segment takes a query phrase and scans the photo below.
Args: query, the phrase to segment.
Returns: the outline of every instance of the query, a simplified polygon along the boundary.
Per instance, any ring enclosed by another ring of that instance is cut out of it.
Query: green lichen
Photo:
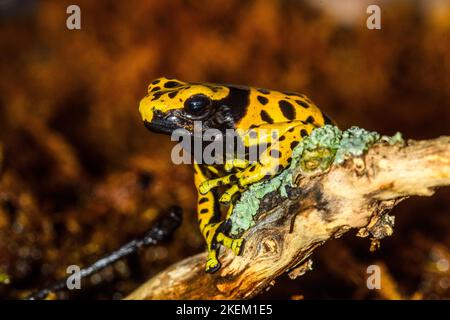
[[[324,171],[334,164],[338,165],[343,163],[349,157],[356,156],[360,156],[366,151],[375,143],[379,141],[385,142],[390,144],[403,143],[402,135],[399,133],[391,137],[381,136],[375,132],[371,132],[361,128],[356,127],[352,127],[343,132],[335,126],[327,125],[316,129],[293,150],[291,165],[280,173],[280,174],[269,180],[253,184],[242,194],[240,199],[236,204],[232,214],[230,218],[232,222],[231,235],[235,236],[248,229],[254,225],[254,217],[258,211],[261,199],[268,194],[276,191],[283,197],[287,197],[286,186],[292,186],[292,175],[299,164],[303,172]]]
[[[346,158],[354,156],[360,156],[372,145],[376,142],[380,140],[380,135],[375,132],[371,132],[361,128],[356,127],[352,127],[344,132],[343,132],[341,140],[335,158],[334,163],[338,164],[342,164]]]

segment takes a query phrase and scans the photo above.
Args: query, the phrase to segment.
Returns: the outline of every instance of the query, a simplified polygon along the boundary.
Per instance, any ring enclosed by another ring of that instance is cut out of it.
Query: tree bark
[[[301,275],[309,269],[309,258],[315,249],[326,241],[338,237],[353,228],[359,229],[358,236],[370,236],[375,244],[380,239],[393,233],[393,219],[386,213],[400,201],[410,196],[431,196],[435,187],[450,185],[450,137],[442,137],[426,141],[409,141],[403,146],[378,143],[371,147],[363,156],[347,159],[343,165],[335,165],[325,172],[318,172],[307,175],[298,167],[294,176],[294,187],[289,193],[289,198],[281,198],[274,194],[269,194],[262,202],[256,225],[244,233],[245,245],[242,254],[236,257],[230,250],[222,249],[220,257],[223,266],[216,274],[208,274],[204,272],[206,253],[197,254],[175,264],[156,275],[130,294],[126,299],[249,299],[267,287],[273,285],[276,278],[287,271],[292,278]]]

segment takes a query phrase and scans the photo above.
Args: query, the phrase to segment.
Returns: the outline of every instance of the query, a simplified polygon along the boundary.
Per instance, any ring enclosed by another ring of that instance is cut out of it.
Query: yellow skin
[[[206,264],[206,272],[214,272],[220,268],[220,263],[217,257],[220,243],[230,249],[238,256],[243,249],[243,239],[233,239],[226,234],[231,222],[228,218],[232,212],[233,204],[239,196],[251,184],[275,176],[290,164],[292,152],[296,145],[314,129],[331,122],[305,95],[249,87],[203,83],[188,83],[173,79],[158,78],[148,86],[148,94],[140,102],[139,111],[144,122],[150,130],[167,134],[180,127],[193,132],[193,121],[201,121],[206,129],[211,128],[222,130],[234,129],[244,146],[249,148],[266,143],[267,147],[260,151],[256,162],[242,159],[236,155],[219,164],[209,165],[194,162],[195,185],[198,191],[198,218],[201,232],[207,243],[208,257]],[[229,205],[226,218],[221,220],[219,203]],[[225,191],[219,196],[219,187],[226,187]],[[276,135],[270,130],[276,130]]]

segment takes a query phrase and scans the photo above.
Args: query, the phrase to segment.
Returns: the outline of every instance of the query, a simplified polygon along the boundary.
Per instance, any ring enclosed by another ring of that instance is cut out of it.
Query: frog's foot
[[[205,271],[208,273],[213,273],[220,269],[221,265],[216,256],[216,254],[214,251],[214,256],[211,255],[211,251],[208,255],[207,262],[206,261]]]
[[[241,253],[243,248],[244,240],[243,238],[235,239],[232,238],[227,236],[221,232],[220,232],[217,237],[217,241],[226,247],[232,250],[235,255],[237,256]]]

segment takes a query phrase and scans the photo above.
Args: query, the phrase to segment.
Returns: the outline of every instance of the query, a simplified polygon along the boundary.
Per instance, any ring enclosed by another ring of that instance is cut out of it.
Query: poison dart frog
[[[247,150],[256,143],[265,142],[265,149],[259,151],[256,163],[232,156],[222,163],[207,164],[194,160],[194,181],[198,193],[197,212],[200,230],[206,242],[208,254],[205,271],[211,273],[217,271],[221,265],[218,259],[218,252],[221,245],[231,249],[238,256],[243,248],[243,238],[231,238],[228,234],[231,227],[230,217],[233,207],[240,194],[252,184],[277,175],[290,164],[293,149],[316,128],[332,122],[309,98],[302,94],[270,90],[252,87],[205,83],[189,83],[170,78],[160,78],[153,81],[148,87],[148,94],[139,102],[139,111],[146,127],[151,131],[170,135],[177,129],[185,129],[189,134],[194,135],[194,121],[202,121],[202,130],[217,129],[224,133],[228,129],[234,130]],[[229,206],[225,219],[221,220],[220,204]],[[277,135],[267,133],[276,128]]]

